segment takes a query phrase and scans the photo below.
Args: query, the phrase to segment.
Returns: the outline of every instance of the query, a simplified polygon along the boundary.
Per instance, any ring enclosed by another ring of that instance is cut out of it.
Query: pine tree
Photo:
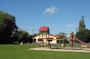
[[[85,26],[84,16],[82,16],[82,18],[79,23],[79,26],[78,31],[86,30],[86,24]]]
[[[90,42],[90,30],[86,28],[85,21],[84,20],[84,16],[83,16],[79,23],[78,31],[77,32],[75,36],[76,36],[76,38],[80,39],[82,41],[87,43]]]

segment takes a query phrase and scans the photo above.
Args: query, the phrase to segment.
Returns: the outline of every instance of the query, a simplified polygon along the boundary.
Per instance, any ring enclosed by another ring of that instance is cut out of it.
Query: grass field
[[[21,45],[23,46],[19,45],[11,45],[7,44],[9,45],[0,45],[0,59],[90,59],[90,53],[84,53],[70,52],[57,52],[43,51],[35,51],[29,50],[29,48],[36,47],[36,45],[29,44],[27,45]]]

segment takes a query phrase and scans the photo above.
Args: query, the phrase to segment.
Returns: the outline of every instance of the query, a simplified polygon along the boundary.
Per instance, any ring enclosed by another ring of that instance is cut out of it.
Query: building
[[[34,37],[33,36],[33,41],[36,43],[40,44],[44,44],[44,45],[49,43],[50,40],[50,44],[57,44],[57,36],[49,34],[41,34],[39,35],[38,35]]]
[[[45,26],[41,26],[39,29],[39,34],[37,36],[33,37],[33,42],[36,43],[40,44],[44,44],[44,45],[49,43],[52,44],[57,44],[59,42],[57,41],[64,38],[63,34],[58,35],[54,35],[50,34],[50,32],[49,27]]]

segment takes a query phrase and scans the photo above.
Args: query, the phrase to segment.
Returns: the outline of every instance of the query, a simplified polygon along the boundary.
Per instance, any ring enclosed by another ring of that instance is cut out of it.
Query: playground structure
[[[60,48],[68,48],[73,49],[78,48],[82,49],[83,48],[90,48],[90,45],[87,43],[86,43],[75,37],[73,32],[71,33],[69,33],[69,37],[66,37],[63,32],[62,35],[58,35],[62,37],[61,38],[59,37],[58,39],[58,36],[53,35],[49,33],[49,27],[43,26],[45,27],[41,27],[40,30],[39,28],[40,34],[33,38],[34,42],[35,43],[39,44],[41,47],[52,48],[58,48],[55,46],[58,46]],[[57,43],[59,39],[59,41],[61,42]],[[60,40],[62,40],[62,44],[61,41]],[[68,41],[68,43],[65,42]],[[75,45],[75,43],[76,43],[76,44]],[[76,46],[78,47],[75,47]]]
[[[63,38],[63,45],[62,46],[60,44],[58,45],[59,46],[59,48],[56,48],[56,47],[52,48],[52,44],[50,43],[52,41],[52,39],[50,39],[47,36],[46,39],[48,39],[46,41],[48,41],[46,42],[46,45],[43,46],[41,47],[41,46],[36,48],[30,48],[30,50],[41,50],[41,51],[62,51],[63,52],[64,51],[64,52],[82,52],[82,53],[90,53],[90,45],[89,44],[82,41],[80,39],[77,38],[76,39],[73,32],[71,33],[69,38],[66,38],[65,37]],[[69,39],[69,43],[67,44],[65,41],[66,39]],[[79,44],[80,45],[79,47],[75,47],[74,45]],[[81,47],[81,45],[84,45],[88,47]],[[75,43],[75,40],[78,42],[76,44],[74,44]],[[69,44],[70,46],[67,46]],[[42,37],[43,38],[43,37]],[[48,43],[47,43],[48,42]],[[63,46],[63,47],[62,47]]]
[[[74,45],[76,44],[74,44],[75,40],[79,43],[76,43],[80,45],[79,46],[77,49],[88,48],[90,48],[90,45],[87,43],[86,43],[75,37],[73,31],[70,35],[69,39],[68,37],[69,41],[69,45],[71,46],[67,47],[67,43],[66,45],[65,40],[66,39],[68,38],[64,38],[63,41],[63,46],[62,44],[63,48],[75,49]],[[46,48],[47,46],[48,45],[50,49],[51,48],[53,47],[52,44],[51,45],[49,39],[47,37],[47,41],[49,42],[49,44],[47,44],[46,43]],[[81,47],[84,46],[86,47]],[[61,47],[61,46],[60,45],[60,47]]]
[[[74,46],[74,40],[75,40],[81,44],[79,45],[86,45],[89,49],[90,47],[90,45],[87,43],[86,43],[75,37],[73,31],[70,35],[70,37],[71,45],[70,43],[72,49]]]

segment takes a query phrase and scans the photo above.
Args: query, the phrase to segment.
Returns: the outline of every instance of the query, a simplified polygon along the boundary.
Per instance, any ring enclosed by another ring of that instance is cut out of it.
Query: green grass
[[[0,59],[90,59],[90,53],[84,53],[70,52],[57,52],[43,51],[35,51],[29,50],[27,49],[34,47],[38,47],[36,45],[32,45],[31,43],[31,45],[29,44],[27,45],[21,45],[23,46],[19,45],[0,45]]]

